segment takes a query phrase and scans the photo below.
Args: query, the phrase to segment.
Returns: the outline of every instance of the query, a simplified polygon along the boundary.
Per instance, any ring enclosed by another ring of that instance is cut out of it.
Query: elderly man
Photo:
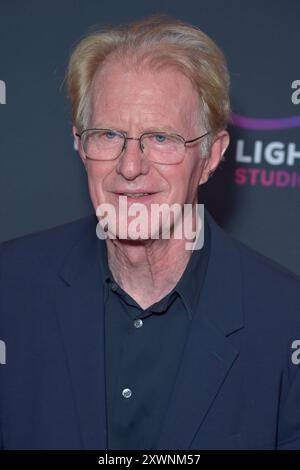
[[[197,28],[179,21],[155,17],[126,26],[104,29],[83,39],[71,55],[67,78],[73,113],[73,132],[88,179],[89,191],[96,214],[69,224],[7,242],[1,245],[1,339],[6,344],[7,360],[1,367],[0,425],[3,449],[300,449],[300,384],[297,348],[300,338],[299,283],[291,275],[226,235],[206,211],[203,223],[204,242],[200,249],[186,249],[187,236],[174,237],[177,217],[170,218],[170,237],[163,237],[165,223],[161,218],[155,233],[149,229],[150,215],[143,218],[144,236],[120,236],[121,224],[128,226],[133,214],[130,210],[142,206],[149,211],[155,205],[196,207],[198,189],[216,169],[228,145],[229,137],[226,128],[229,116],[228,75],[224,56],[215,43]],[[108,228],[110,217],[103,225],[103,204],[115,210],[118,222]],[[109,234],[104,240],[96,234],[97,223],[102,221],[102,235]],[[192,211],[191,224],[197,228],[197,211]],[[127,204],[126,209],[119,209],[123,198]]]

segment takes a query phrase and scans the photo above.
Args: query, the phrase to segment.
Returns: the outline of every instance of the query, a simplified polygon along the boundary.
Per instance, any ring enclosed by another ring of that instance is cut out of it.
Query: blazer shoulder
[[[234,242],[240,254],[243,268],[250,274],[253,275],[263,276],[268,281],[276,279],[279,282],[293,286],[299,289],[300,285],[300,276],[290,270],[278,262],[262,254],[247,246],[243,243],[235,239]]]
[[[275,281],[275,284],[289,285],[291,289],[296,289],[299,295],[300,276],[290,270],[274,260],[256,251],[234,237],[227,232],[219,225],[216,222],[208,212],[206,212],[214,242],[219,247],[218,254],[225,259],[222,253],[227,253],[226,266],[231,266],[232,270],[236,265],[236,260],[238,260],[239,268],[248,282],[256,284],[272,285]]]
[[[1,273],[4,278],[11,275],[15,276],[19,272],[26,270],[27,273],[42,266],[51,268],[61,262],[67,251],[86,233],[94,233],[96,225],[96,216],[92,214],[85,217],[47,229],[25,235],[0,243],[0,259]]]
[[[248,247],[239,241],[234,242],[240,254],[240,265],[243,289],[243,297],[244,307],[249,319],[251,316],[251,321],[267,325],[269,333],[276,330],[279,335],[284,336],[300,335],[300,277],[277,262],[263,255]]]

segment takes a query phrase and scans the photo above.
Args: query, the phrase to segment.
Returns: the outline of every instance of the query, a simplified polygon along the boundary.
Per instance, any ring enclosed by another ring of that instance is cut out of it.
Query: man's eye
[[[159,134],[157,134],[153,136],[155,141],[159,143],[162,143],[166,141],[167,140],[167,136]]]
[[[113,140],[114,138],[118,136],[118,134],[112,131],[107,131],[103,133],[102,136],[103,136],[109,140]]]

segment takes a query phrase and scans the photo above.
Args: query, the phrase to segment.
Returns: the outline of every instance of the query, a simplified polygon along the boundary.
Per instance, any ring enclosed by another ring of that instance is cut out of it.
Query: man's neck
[[[173,289],[181,277],[186,267],[192,253],[192,251],[186,249],[186,239],[177,240],[173,238],[168,240],[161,239],[157,240],[143,240],[142,242],[114,239],[107,239],[107,244],[108,264],[116,282],[144,309],[145,309],[162,298]]]

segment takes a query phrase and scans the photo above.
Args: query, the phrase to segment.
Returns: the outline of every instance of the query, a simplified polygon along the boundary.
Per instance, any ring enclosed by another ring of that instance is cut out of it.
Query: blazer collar
[[[204,212],[209,224],[211,233],[211,253],[206,277],[204,286],[203,301],[207,308],[206,313],[207,320],[213,324],[227,336],[243,327],[244,323],[244,317],[242,307],[242,273],[240,253],[237,247],[237,242],[232,239],[214,220],[207,210]]]
[[[59,277],[64,281],[59,283],[54,300],[60,329],[65,351],[66,367],[72,385],[73,395],[69,398],[74,402],[83,449],[106,449],[106,408],[105,385],[104,336],[103,292],[100,269],[100,261],[97,257],[96,245],[99,240],[96,235],[97,216],[93,215],[84,219],[79,231],[69,239],[69,249],[59,272]]]

